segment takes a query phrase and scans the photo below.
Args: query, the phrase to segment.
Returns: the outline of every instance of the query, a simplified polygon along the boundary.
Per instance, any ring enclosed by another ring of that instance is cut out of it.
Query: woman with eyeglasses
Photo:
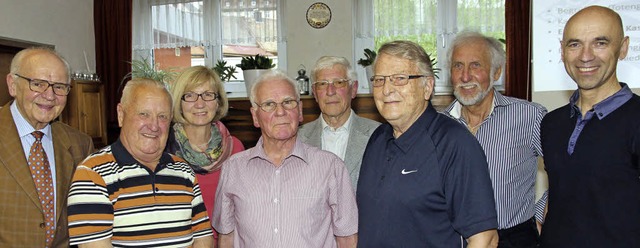
[[[191,166],[196,174],[207,212],[210,218],[213,209],[216,189],[219,180],[221,165],[230,155],[244,150],[242,143],[235,137],[230,135],[229,131],[219,120],[227,114],[228,108],[228,103],[223,83],[214,71],[204,66],[195,66],[186,69],[180,74],[170,89],[173,101],[173,122],[166,148],[168,152],[173,153],[185,159]]]

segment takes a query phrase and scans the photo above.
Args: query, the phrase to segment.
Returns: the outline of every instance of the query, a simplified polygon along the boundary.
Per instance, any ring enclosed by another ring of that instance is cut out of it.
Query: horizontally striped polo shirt
[[[71,245],[85,243],[110,238],[114,247],[183,247],[190,246],[195,238],[212,235],[212,232],[199,187],[194,173],[187,163],[172,154],[163,154],[157,167],[153,172],[145,166],[136,161],[119,141],[96,152],[80,163],[73,177],[68,199],[69,228]]]

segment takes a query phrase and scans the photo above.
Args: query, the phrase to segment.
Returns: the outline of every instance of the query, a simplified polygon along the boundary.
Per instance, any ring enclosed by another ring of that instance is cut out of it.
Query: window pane
[[[414,41],[423,47],[432,59],[436,59],[435,69],[440,67],[441,71],[437,72],[436,87],[437,92],[451,92],[446,67],[446,56],[447,46],[452,40],[456,33],[465,29],[474,30],[501,39],[505,39],[504,8],[505,0],[400,0],[393,1],[383,0],[374,0],[374,41],[376,50],[385,42],[401,39]]]
[[[399,0],[395,1],[381,0],[375,0],[374,5],[376,15],[374,20],[375,34],[375,49],[377,50],[380,46],[386,42],[394,40],[411,40],[421,45],[430,54],[435,55],[436,51],[437,5],[437,0]]]
[[[222,49],[223,59],[230,65],[235,65],[240,63],[241,57],[259,54],[271,57],[277,65],[277,17],[276,13],[277,7],[277,0],[222,0],[222,11],[221,15],[222,21]],[[242,72],[238,67],[236,75],[237,80],[243,80]]]
[[[458,0],[457,11],[457,24],[458,30],[470,29],[481,32],[486,35],[501,39],[505,39],[505,0]]]
[[[196,46],[209,43],[204,37],[203,24],[203,1],[195,1],[193,2],[164,4],[160,5],[153,5],[151,8],[154,47],[165,48],[170,48],[192,46]]]
[[[150,3],[148,14],[152,31],[152,51],[153,61],[158,69],[172,69],[179,72],[183,68],[196,65],[208,65],[212,67],[220,59],[227,61],[227,65],[232,66],[239,64],[242,57],[260,54],[270,57],[277,65],[277,46],[278,42],[277,13],[277,0],[168,0]],[[242,72],[239,67],[231,80],[243,80]],[[213,35],[211,30],[219,31],[220,37]]]

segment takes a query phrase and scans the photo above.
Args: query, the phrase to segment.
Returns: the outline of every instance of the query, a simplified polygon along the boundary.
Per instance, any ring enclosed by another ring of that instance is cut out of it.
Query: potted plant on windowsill
[[[369,83],[369,89],[373,89],[371,84],[370,79],[373,75],[373,72],[372,65],[376,57],[376,52],[367,48],[364,51],[365,58],[362,58],[357,61],[357,65],[358,64],[365,68],[366,78]]]
[[[218,74],[220,78],[223,82],[227,82],[231,80],[231,78],[236,79],[235,72],[236,74],[236,67],[234,66],[227,66],[227,61],[222,60],[218,60],[217,62],[212,69]]]
[[[264,73],[268,71],[275,66],[272,59],[260,54],[256,54],[255,56],[246,56],[241,59],[241,63],[236,65],[238,68],[242,69],[245,83],[246,90],[247,94],[249,94],[251,87],[255,82],[255,80],[259,77]]]

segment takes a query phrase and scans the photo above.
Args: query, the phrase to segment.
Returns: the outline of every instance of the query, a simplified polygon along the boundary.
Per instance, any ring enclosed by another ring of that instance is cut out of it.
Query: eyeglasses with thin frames
[[[185,102],[195,102],[199,99],[197,98],[202,98],[203,101],[213,101],[217,99],[219,97],[217,93],[209,91],[205,91],[205,92],[199,94],[194,92],[188,92],[182,95],[181,99]]]
[[[268,113],[272,112],[276,109],[278,105],[281,105],[285,110],[289,110],[293,109],[297,107],[299,103],[299,101],[294,99],[288,99],[279,103],[272,101],[270,101],[264,102],[260,104],[256,103],[261,110]]]
[[[341,88],[345,87],[351,83],[351,80],[347,79],[334,79],[332,80],[322,80],[314,82],[313,85],[314,86],[316,90],[324,90],[328,88],[331,84],[336,88]]]
[[[398,74],[395,74],[386,76],[382,75],[375,75],[370,78],[373,87],[380,87],[384,85],[386,81],[388,77],[392,85],[397,86],[402,86],[408,84],[409,80],[428,76],[426,75],[414,75]]]
[[[22,76],[16,73],[14,75],[25,80],[29,82],[29,89],[34,92],[41,93],[45,92],[50,86],[53,90],[53,94],[60,96],[66,96],[70,93],[71,85],[69,84],[54,82],[49,81],[40,79],[34,79]]]

